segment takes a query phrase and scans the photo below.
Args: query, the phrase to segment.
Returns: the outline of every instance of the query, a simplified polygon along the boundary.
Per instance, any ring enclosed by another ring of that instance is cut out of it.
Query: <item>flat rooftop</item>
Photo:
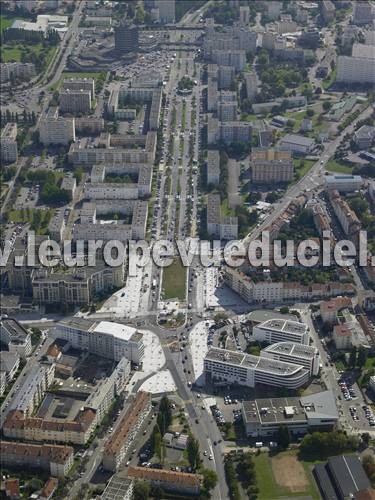
[[[311,395],[300,397],[270,398],[258,399],[243,402],[242,405],[245,423],[274,424],[284,424],[290,422],[296,423],[299,422],[306,422],[310,418],[317,418],[338,419],[338,412],[332,391],[325,391]]]
[[[266,347],[263,351],[281,354],[286,354],[303,358],[308,359],[312,359],[317,355],[318,351],[315,347],[307,345],[300,344],[296,344],[291,342],[279,342]]]
[[[305,324],[296,321],[292,321],[285,319],[270,319],[258,325],[258,328],[288,333],[296,333],[302,334],[306,332],[308,328]]]
[[[269,373],[289,375],[300,370],[302,367],[299,365],[261,357],[218,348],[211,348],[206,355],[205,360],[210,361],[215,361],[229,365],[229,366],[234,365],[240,368],[245,368],[243,369],[252,368]]]

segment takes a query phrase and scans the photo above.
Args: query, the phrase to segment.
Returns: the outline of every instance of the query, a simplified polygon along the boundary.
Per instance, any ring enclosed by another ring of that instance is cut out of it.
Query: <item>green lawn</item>
[[[339,360],[335,361],[335,364],[337,371],[346,371],[346,367],[343,362],[342,360]]]
[[[49,87],[49,91],[54,91],[58,90],[61,85],[61,84],[64,79],[73,78],[94,78],[96,87],[98,86],[99,81],[103,79],[105,76],[105,72],[63,72],[61,78],[53,85]]]
[[[24,223],[26,222],[31,224],[31,228],[39,235],[43,235],[48,233],[48,225],[50,221],[54,214],[54,210],[52,209],[45,210],[37,209],[32,209],[28,208],[26,209],[10,210],[8,213],[8,220],[12,221],[16,223]]]
[[[328,76],[323,80],[322,87],[325,89],[323,90],[328,90],[332,84],[333,84],[336,79],[336,72],[337,74],[336,67],[334,70],[330,72]]]
[[[180,259],[175,259],[173,263],[169,266],[163,269],[162,281],[162,285],[163,293],[162,295],[164,300],[175,299],[181,300],[185,300],[186,296],[186,273],[187,269],[182,263]]]
[[[306,496],[310,496],[314,499],[319,499],[320,497],[310,470],[310,464],[302,462],[302,464],[305,470],[309,483],[308,487],[303,491],[296,492],[292,491],[287,487],[284,487],[277,484],[272,470],[271,459],[267,453],[262,453],[254,457],[255,468],[257,480],[257,485],[259,489],[258,500],[275,500],[283,498],[289,498]],[[294,454],[297,452],[284,452],[278,455]]]
[[[222,201],[221,206],[221,212],[223,216],[229,216],[227,217],[234,216],[234,211],[229,207],[227,198],[226,198]]]
[[[340,173],[345,174],[351,174],[354,168],[350,166],[343,163],[337,162],[336,160],[332,159],[327,162],[326,166],[326,170],[330,172]]]
[[[1,32],[11,26],[16,19],[23,20],[27,19],[19,15],[12,16],[6,15],[5,14],[0,16],[0,30]]]
[[[295,178],[293,182],[297,181],[307,174],[308,172],[316,162],[315,160],[311,160],[301,159],[294,158],[293,161],[295,172]]]
[[[3,62],[8,62],[12,61],[19,62],[21,61],[22,52],[26,51],[25,52],[26,56],[25,62],[33,62],[34,55],[37,59],[43,51],[43,47],[41,43],[35,44],[26,45],[26,44],[19,43],[17,44],[4,44],[1,50],[1,58]],[[44,66],[47,67],[54,55],[57,49],[57,46],[49,46]]]

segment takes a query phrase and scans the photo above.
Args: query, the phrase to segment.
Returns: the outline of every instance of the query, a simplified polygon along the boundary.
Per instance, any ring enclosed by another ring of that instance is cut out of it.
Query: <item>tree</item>
[[[349,361],[349,367],[350,365],[353,369],[355,367],[357,358],[357,348],[354,346],[353,346],[350,352]]]
[[[289,312],[289,308],[286,306],[284,306],[280,308],[280,313],[283,314],[288,314]]]
[[[362,464],[366,473],[366,474],[371,482],[371,483],[375,483],[375,461],[373,456],[371,455],[365,455],[362,460]]]
[[[278,443],[279,446],[284,449],[288,448],[288,447],[290,443],[290,434],[289,430],[287,426],[280,426],[278,429],[276,439]]]
[[[305,435],[300,445],[300,451],[302,456],[309,457],[324,457],[341,454],[345,452],[352,451],[358,448],[358,437],[348,435],[341,431],[333,431],[331,432],[314,432]]]
[[[172,416],[171,405],[169,400],[167,396],[163,396],[160,402],[159,409],[159,413],[163,413],[165,422],[166,430],[171,425],[172,421]]]
[[[366,364],[366,363],[368,356],[368,351],[364,346],[360,346],[358,350],[357,361],[357,365],[359,368],[363,368]]]
[[[200,460],[199,453],[199,444],[197,439],[190,433],[189,433],[186,450],[187,450],[188,460],[190,465],[193,470],[196,470],[199,465]]]
[[[256,482],[255,465],[253,461],[252,455],[248,452],[243,454],[240,459],[239,463],[237,467],[237,471],[241,479],[241,481],[245,487],[249,487]]]
[[[218,477],[216,472],[211,469],[206,469],[206,468],[201,471],[201,473],[203,476],[203,486],[207,493],[211,490],[214,489],[218,481]]]
[[[366,446],[368,446],[370,441],[371,436],[370,435],[370,434],[366,432],[367,433],[362,433],[361,436],[362,441],[364,442]]]
[[[148,483],[144,481],[137,481],[134,485],[133,496],[133,500],[147,500],[149,497],[150,491],[150,487]]]
[[[36,477],[34,477],[27,483],[28,489],[34,492],[40,490],[43,486],[44,484],[42,480]]]
[[[310,117],[314,116],[315,112],[314,113],[314,109],[310,108],[308,110],[307,108],[306,114],[309,118]]]

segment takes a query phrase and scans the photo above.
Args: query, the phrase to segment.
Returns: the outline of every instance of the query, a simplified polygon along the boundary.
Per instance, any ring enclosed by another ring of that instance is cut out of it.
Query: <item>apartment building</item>
[[[242,414],[246,435],[253,438],[262,437],[270,438],[276,434],[280,426],[284,426],[288,428],[289,432],[294,436],[303,435],[310,431],[326,431],[332,429],[338,421],[339,417],[334,395],[332,391],[324,391],[317,393],[300,397],[270,398],[265,398],[246,401],[242,402]]]
[[[81,240],[85,241],[96,240],[103,240],[105,243],[113,240],[118,241],[124,244],[132,238],[132,226],[121,221],[114,220],[109,223],[95,223],[97,224],[86,223],[76,224],[73,229],[72,236],[73,240],[77,241]]]
[[[219,136],[220,140],[227,144],[239,142],[247,143],[251,141],[252,131],[252,125],[250,122],[240,121],[229,121],[225,122],[219,122]]]
[[[310,376],[314,376],[318,375],[320,367],[320,357],[318,349],[309,345],[305,345],[288,341],[283,341],[268,346],[260,351],[260,356],[263,357],[278,360],[303,366],[309,370]]]
[[[352,300],[348,297],[337,297],[320,303],[320,311],[321,317],[323,322],[332,324],[337,323],[337,316],[340,310],[347,308],[352,307]]]
[[[95,203],[87,202],[82,203],[82,207],[79,212],[81,225],[82,224],[96,224],[96,205]]]
[[[0,371],[0,397],[3,396],[4,393],[6,389],[7,385],[7,381],[6,372],[4,371]]]
[[[339,56],[337,64],[337,72],[336,81],[343,83],[348,83],[371,84],[373,83],[375,71],[375,56],[373,46],[362,44],[354,44],[352,50],[352,56]]]
[[[207,33],[203,42],[203,51],[205,58],[211,59],[215,59],[214,52],[219,51],[223,54],[227,53],[228,54],[238,53],[238,51],[255,53],[257,41],[257,33],[245,27],[235,25],[226,27],[221,31],[212,31]],[[227,64],[213,60],[214,63],[230,66],[234,66],[234,64]]]
[[[10,405],[10,410],[16,410],[21,412],[25,415],[31,415],[36,407],[39,405],[43,397],[44,393],[54,380],[55,366],[53,363],[45,362],[41,362],[37,365],[33,365],[26,376],[21,382],[21,386],[13,398]]]
[[[70,78],[68,79],[64,79],[62,85],[62,89],[66,90],[79,91],[81,90],[91,92],[91,99],[93,99],[95,95],[95,80],[92,78]]]
[[[306,384],[309,379],[309,371],[303,366],[285,362],[223,349],[215,348],[210,348],[204,359],[204,373],[207,381],[216,384],[237,384],[252,388],[259,384],[277,387],[283,387],[287,389],[296,389]]]
[[[48,441],[68,443],[72,443],[78,445],[82,445],[86,444],[95,428],[100,423],[112,404],[115,396],[121,393],[124,389],[130,374],[130,361],[125,358],[121,358],[119,362],[109,377],[99,382],[93,392],[89,393],[87,399],[83,402],[80,410],[73,418],[62,420],[28,416],[22,408],[12,409],[8,415],[4,423],[4,434],[9,437],[34,441]]]
[[[119,163],[125,164],[132,163],[153,164],[155,158],[156,146],[156,132],[149,132],[145,135],[123,136],[119,135],[103,134],[99,137],[94,139],[88,138],[84,138],[72,144],[69,149],[68,158],[75,165],[94,165],[100,163],[110,164]]]
[[[84,267],[73,270],[69,269],[59,273],[56,269],[44,268],[33,269],[31,273],[31,280],[32,294],[34,302],[43,305],[57,303],[62,304],[85,305],[89,303],[96,294],[110,290],[114,287],[120,288],[123,284],[124,276],[124,266],[112,267],[108,267],[103,264],[97,263],[96,267]]]
[[[71,446],[64,446],[52,444],[34,444],[10,441],[0,441],[0,449],[2,466],[9,467],[24,467],[27,469],[40,469],[48,472],[51,476],[60,477],[65,477],[68,473],[73,464],[74,450]]]
[[[212,62],[222,66],[230,66],[234,68],[236,72],[243,71],[246,65],[246,50],[233,50],[229,52],[225,50],[214,49],[211,53],[211,58]]]
[[[334,325],[332,332],[332,338],[334,342],[336,349],[341,350],[341,349],[346,350],[351,349],[352,345],[352,333],[348,325],[342,324]]]
[[[199,495],[203,484],[203,476],[192,473],[178,472],[167,469],[157,469],[133,466],[130,466],[128,470],[128,475],[135,480],[144,481],[150,483],[152,487],[159,488],[167,492],[175,492],[181,495]]]
[[[154,81],[152,85],[144,78],[139,81],[132,81],[132,86],[130,87],[123,85],[114,88],[111,92],[108,103],[108,110],[110,114],[118,119],[126,119],[129,112],[129,107],[134,106],[134,103],[145,103],[149,105],[148,122],[148,129],[152,131],[157,131],[160,120],[161,106],[163,93],[161,88],[157,87],[159,83],[158,80]]]
[[[302,323],[294,321],[278,319],[272,319],[255,326],[253,329],[252,335],[256,341],[262,342],[266,342],[269,344],[273,344],[277,342],[291,342],[300,344],[309,345],[309,330],[308,326]]]
[[[235,71],[233,67],[231,66],[220,65],[219,67],[218,65],[218,74],[217,72],[218,86],[219,90],[229,90],[232,85],[235,75]]]
[[[75,117],[75,129],[77,133],[85,134],[90,135],[99,135],[104,129],[104,119],[92,116],[88,117]]]
[[[36,73],[35,65],[32,63],[9,62],[7,63],[0,63],[0,78],[1,84],[10,80],[30,80]]]
[[[17,354],[23,359],[30,355],[32,350],[31,340],[31,336],[28,332],[17,320],[10,318],[0,318],[0,339],[1,343],[7,346],[10,353]]]
[[[363,183],[363,180],[361,176],[357,175],[334,174],[325,176],[325,186],[327,190],[336,190],[341,193],[344,193],[356,191],[360,189]]]
[[[218,82],[216,78],[208,77],[207,94],[207,109],[209,112],[213,112],[217,111],[218,105]]]
[[[331,0],[323,0],[321,3],[321,13],[324,20],[326,24],[333,22],[335,18],[335,6]]]
[[[220,181],[220,154],[218,150],[208,150],[207,157],[207,185],[218,185]]]
[[[353,24],[358,25],[363,25],[370,24],[374,18],[374,11],[373,4],[367,0],[362,1],[358,0],[354,3],[353,10]]]
[[[158,8],[158,14],[159,21],[163,24],[167,24],[174,23],[175,21],[175,0],[154,0],[154,5],[157,10]]]
[[[77,90],[68,89],[64,90],[60,90],[59,99],[59,108],[61,112],[74,114],[79,113],[87,113],[90,111],[92,103],[92,97],[91,92],[83,89]]]
[[[275,23],[275,26],[278,34],[281,35],[287,33],[294,33],[298,30],[298,26],[296,22],[294,21],[290,15],[282,15],[280,20]]]
[[[245,26],[243,25],[248,25],[250,20],[250,10],[249,6],[240,6],[240,14],[239,21],[240,25]]]
[[[222,122],[231,122],[237,120],[237,97],[236,92],[230,91],[220,91],[219,94],[217,106],[217,113],[218,119]]]
[[[0,139],[1,157],[1,161],[4,163],[13,163],[17,161],[18,157],[17,134],[17,123],[7,123],[4,127],[1,133]]]
[[[291,152],[278,149],[272,149],[254,148],[252,151],[250,164],[251,168],[252,179],[254,183],[264,183],[269,184],[275,183],[288,182],[293,179],[294,172],[293,161]]]
[[[340,223],[345,234],[356,244],[358,243],[359,232],[361,229],[361,223],[354,211],[350,208],[347,202],[342,198],[337,190],[333,190],[329,192],[329,198],[333,209]]]
[[[13,410],[8,414],[3,426],[4,436],[15,439],[22,439],[30,441],[48,441],[66,443],[71,443],[77,445],[83,445],[87,443],[98,422],[94,411],[90,409],[84,409],[78,414],[74,420],[66,420],[62,421],[39,418],[40,417],[27,417],[21,411]]]
[[[39,126],[39,140],[43,145],[58,144],[66,145],[75,140],[75,118],[61,117],[59,115],[57,107],[51,107],[44,116],[40,119]]]
[[[257,76],[254,70],[249,72],[245,72],[244,75],[245,82],[246,88],[246,94],[247,98],[253,101],[258,92],[258,83]]]
[[[4,373],[6,378],[5,379],[7,385],[12,381],[16,374],[20,364],[20,356],[16,353],[5,351],[0,351],[0,373]]]
[[[80,223],[75,225],[73,231],[73,239],[77,241],[80,240],[101,239],[104,241],[109,241],[114,239],[126,243],[129,239],[137,240],[145,238],[147,226],[148,204],[146,201],[127,199],[129,200],[122,200],[120,205],[118,201],[112,200],[97,200],[93,203],[84,203],[80,213]],[[130,224],[123,221],[116,220],[100,223],[99,218],[104,215],[123,216],[127,219],[132,219]]]
[[[240,295],[243,299],[249,303],[280,303],[284,301],[301,300],[314,300],[343,295],[352,295],[356,292],[353,285],[349,283],[332,282],[324,284],[301,285],[299,282],[277,282],[270,280],[255,282],[240,270],[229,267],[226,267],[224,273],[224,279],[227,285]]]
[[[76,190],[77,185],[76,178],[72,176],[65,176],[62,181],[60,188],[64,190],[69,194],[71,198],[73,198]]]
[[[118,470],[124,461],[125,457],[133,443],[140,429],[151,411],[151,396],[148,392],[139,391],[137,394],[128,411],[121,420],[119,424],[106,442],[103,453],[103,467],[107,470],[114,472]]]
[[[138,188],[137,184],[131,184],[111,183],[107,183],[87,183],[85,186],[85,198],[87,199],[94,200],[98,199],[103,200],[117,200],[138,199]]]
[[[75,318],[60,321],[55,330],[55,337],[67,340],[75,348],[82,349],[104,357],[118,361],[124,357],[135,364],[141,364],[144,354],[143,335],[134,328],[123,324],[106,321],[98,321],[79,318]]]
[[[151,189],[153,172],[153,168],[151,164],[118,164],[108,165],[101,164],[94,165],[91,171],[91,183],[86,186],[86,198],[103,199],[131,199],[136,191],[140,198],[151,194]],[[113,183],[107,182],[111,180],[109,176],[131,177],[132,179],[129,183],[126,177],[123,182],[113,186]],[[123,190],[129,190],[125,195]],[[113,197],[111,197],[111,191],[113,191]]]
[[[210,236],[214,238],[217,238],[228,241],[237,239],[238,235],[238,217],[227,217],[221,215],[221,208],[220,195],[216,194],[209,194],[207,204],[207,231]]]

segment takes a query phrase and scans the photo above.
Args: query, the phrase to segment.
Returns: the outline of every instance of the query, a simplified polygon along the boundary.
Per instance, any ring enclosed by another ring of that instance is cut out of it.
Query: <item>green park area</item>
[[[162,282],[162,289],[163,291],[162,296],[164,300],[177,299],[183,301],[186,297],[186,267],[182,264],[181,260],[176,258],[171,265],[163,269]]]
[[[38,61],[40,66],[47,67],[51,61],[57,49],[57,46],[45,46],[41,43],[33,44],[12,42],[4,44],[1,48],[1,62],[29,62],[36,63],[38,68]]]

